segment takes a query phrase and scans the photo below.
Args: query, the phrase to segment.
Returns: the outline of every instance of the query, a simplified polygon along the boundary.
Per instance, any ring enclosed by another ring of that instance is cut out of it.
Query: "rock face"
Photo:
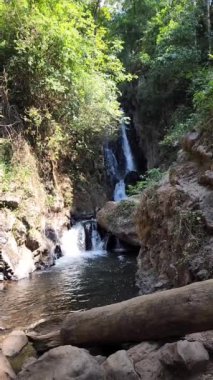
[[[97,362],[86,350],[80,349],[76,347],[70,346],[64,346],[56,348],[49,351],[42,356],[35,362],[29,365],[19,373],[18,380],[38,380],[42,379],[49,380],[63,380],[67,379],[92,380],[104,380],[104,371]]]
[[[141,244],[141,248],[138,260],[138,284],[143,294],[163,289],[185,285],[194,281],[204,280],[212,277],[213,269],[213,194],[211,182],[213,163],[210,145],[206,145],[205,135],[201,138],[196,134],[186,136],[183,145],[184,151],[180,152],[176,163],[170,168],[169,175],[165,176],[164,180],[160,185],[146,191],[142,194],[141,201],[136,213],[137,229]]]
[[[119,238],[120,240],[135,246],[139,246],[139,240],[136,229],[135,216],[135,212],[138,205],[139,201],[137,197],[131,197],[125,200],[118,202],[107,202],[103,208],[97,213],[97,222],[103,229]]]
[[[2,166],[0,168],[0,250],[2,251],[4,260],[10,265],[18,279],[25,277],[35,270],[37,265],[48,266],[54,264],[54,248],[58,241],[53,242],[45,233],[46,225],[50,226],[56,231],[57,241],[63,227],[68,221],[65,214],[62,210],[64,206],[63,195],[59,187],[55,190],[57,194],[54,199],[49,197],[40,177],[35,157],[28,144],[23,140],[17,141],[12,148],[11,143],[6,139],[0,139],[0,162]],[[56,207],[56,203],[61,205]]]

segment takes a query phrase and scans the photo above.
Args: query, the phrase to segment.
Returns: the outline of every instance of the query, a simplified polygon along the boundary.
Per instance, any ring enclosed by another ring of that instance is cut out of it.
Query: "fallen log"
[[[31,342],[32,342],[35,349],[38,353],[42,353],[48,351],[48,350],[59,346],[62,345],[61,339],[60,336],[60,330],[56,330],[46,334],[40,335],[35,332],[27,333],[27,336]]]
[[[128,342],[140,342],[146,340],[155,340],[164,338],[181,336],[188,333],[197,332],[213,329],[213,280],[209,280],[204,282],[195,283],[184,287],[138,297],[119,303],[72,314],[67,317],[63,323],[60,333],[63,344],[70,344],[80,346],[85,346],[93,344],[110,344]]]

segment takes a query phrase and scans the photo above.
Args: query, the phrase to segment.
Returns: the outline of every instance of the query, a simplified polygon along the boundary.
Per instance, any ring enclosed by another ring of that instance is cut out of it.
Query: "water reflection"
[[[76,257],[64,257],[57,261],[56,266],[47,271],[34,273],[31,279],[26,279],[22,280],[17,283],[9,283],[0,293],[0,324],[8,328],[21,326],[23,327],[33,323],[42,318],[62,316],[72,310],[87,309],[121,301],[133,297],[137,295],[137,289],[135,284],[136,259],[133,255],[125,256],[121,255],[117,256],[112,253],[96,252],[85,252]]]

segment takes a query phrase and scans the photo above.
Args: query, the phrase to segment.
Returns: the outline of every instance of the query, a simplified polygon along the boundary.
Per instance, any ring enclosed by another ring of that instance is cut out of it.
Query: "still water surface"
[[[81,309],[87,309],[121,301],[137,296],[138,291],[135,285],[136,259],[134,255],[124,255],[100,251],[94,251],[90,252],[82,252],[79,256],[69,257],[64,257],[58,260],[55,266],[46,271],[34,273],[31,279],[24,279],[16,283],[14,282],[7,285],[4,289],[0,291],[0,324],[7,328],[22,327],[26,327],[42,318],[62,316],[69,311],[75,311]]]

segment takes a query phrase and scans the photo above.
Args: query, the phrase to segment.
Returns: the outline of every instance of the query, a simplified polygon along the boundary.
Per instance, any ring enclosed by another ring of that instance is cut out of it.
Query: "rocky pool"
[[[5,287],[0,290],[0,327],[9,328],[25,327],[41,319],[50,318],[61,317],[70,311],[75,311],[104,305],[121,301],[137,296],[138,291],[135,285],[136,259],[135,255],[105,252],[101,250],[95,251],[84,251],[77,255],[63,257],[57,261],[55,266],[45,271],[32,273],[31,278],[24,279],[17,282],[7,283]]]

